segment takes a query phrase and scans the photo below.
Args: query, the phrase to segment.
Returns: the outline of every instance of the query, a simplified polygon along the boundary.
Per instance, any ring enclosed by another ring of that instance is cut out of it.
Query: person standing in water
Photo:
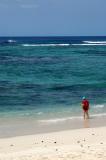
[[[84,96],[82,99],[82,107],[84,115],[84,119],[89,119],[89,112],[88,114],[89,106],[89,102]]]

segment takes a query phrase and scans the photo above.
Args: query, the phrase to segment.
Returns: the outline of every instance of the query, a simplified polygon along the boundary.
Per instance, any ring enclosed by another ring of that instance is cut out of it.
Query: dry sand
[[[6,138],[0,139],[0,160],[72,160],[70,159],[77,160],[106,160],[106,127],[101,127],[97,128],[87,128],[71,130],[56,132],[40,134],[24,136],[20,136],[11,138]]]

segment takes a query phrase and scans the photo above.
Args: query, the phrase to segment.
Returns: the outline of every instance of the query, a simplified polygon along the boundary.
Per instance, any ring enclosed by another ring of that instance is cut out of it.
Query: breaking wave
[[[101,105],[97,104],[99,105],[94,105],[93,108],[104,108],[106,106],[102,104]]]
[[[85,46],[95,46],[102,45],[100,46],[106,45],[106,41],[82,41],[82,43],[80,43],[72,44],[72,45]]]
[[[106,41],[83,41],[84,43],[93,44],[106,44]]]
[[[46,47],[53,46],[53,47],[58,46],[70,46],[72,44],[22,44],[22,46],[27,47],[40,47],[38,46],[42,47]]]
[[[82,43],[84,44],[73,44],[71,45],[78,46],[105,46],[106,44],[106,43],[84,43],[86,44]]]

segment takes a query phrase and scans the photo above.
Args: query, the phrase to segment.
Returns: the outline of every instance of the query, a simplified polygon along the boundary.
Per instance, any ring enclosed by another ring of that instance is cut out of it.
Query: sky
[[[106,0],[0,0],[0,36],[106,36]]]

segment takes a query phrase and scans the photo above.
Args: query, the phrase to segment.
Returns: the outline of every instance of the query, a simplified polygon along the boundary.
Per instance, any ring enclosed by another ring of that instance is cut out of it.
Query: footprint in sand
[[[82,143],[80,146],[83,147]]]
[[[13,147],[15,145],[12,144],[9,146]]]
[[[93,132],[92,135],[95,135]]]
[[[77,143],[80,143],[80,141],[77,141]]]

